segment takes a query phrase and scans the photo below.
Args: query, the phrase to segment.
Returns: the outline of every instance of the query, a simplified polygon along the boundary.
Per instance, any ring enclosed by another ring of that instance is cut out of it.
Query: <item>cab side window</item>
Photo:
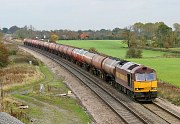
[[[131,87],[131,75],[129,74],[127,74],[127,77],[128,81],[127,79],[128,83],[128,86]]]

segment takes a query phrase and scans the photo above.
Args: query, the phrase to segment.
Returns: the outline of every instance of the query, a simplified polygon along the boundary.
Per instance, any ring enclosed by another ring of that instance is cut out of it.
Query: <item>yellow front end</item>
[[[155,99],[157,96],[157,81],[140,81],[142,82],[138,81],[134,81],[134,98],[139,101],[144,100],[142,101],[146,100],[147,101]]]
[[[134,92],[157,92],[157,81],[141,81],[143,82],[134,81]]]

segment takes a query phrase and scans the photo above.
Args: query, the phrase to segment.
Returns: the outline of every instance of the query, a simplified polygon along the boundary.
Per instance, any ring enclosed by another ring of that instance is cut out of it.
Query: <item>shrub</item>
[[[126,58],[142,58],[142,50],[134,48],[129,48],[129,49],[126,54]]]
[[[13,58],[11,61],[14,63],[29,63],[29,61],[32,61],[32,64],[35,65],[39,65],[39,63],[38,59],[37,59],[30,55],[25,56],[21,55],[23,56]]]
[[[0,46],[0,67],[3,67],[7,66],[8,62],[8,56],[9,54],[7,49],[4,44],[1,43]]]
[[[98,53],[97,49],[93,47],[92,47],[88,49],[90,50],[89,51],[94,53]]]
[[[9,55],[16,55],[17,54],[17,50],[10,50],[9,53]]]

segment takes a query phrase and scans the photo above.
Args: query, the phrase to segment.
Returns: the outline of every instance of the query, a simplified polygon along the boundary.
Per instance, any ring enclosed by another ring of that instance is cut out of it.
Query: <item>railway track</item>
[[[166,121],[167,123],[174,124],[180,124],[180,116],[178,114],[174,113],[173,114],[170,110],[166,109],[157,103],[155,102],[154,102],[150,104],[142,104],[145,108],[157,115],[159,117]]]
[[[109,92],[105,90],[97,84],[99,81],[92,79],[92,78],[91,74],[90,74],[84,70],[84,71],[76,65],[68,61],[61,58],[57,59],[57,56],[37,49],[35,49],[29,48],[55,61],[62,66],[68,70],[80,80],[87,86],[96,94],[114,111],[123,121],[125,123],[131,124],[132,123],[144,124],[148,124],[149,122],[140,116],[138,115],[132,110],[128,107],[122,102],[118,100],[115,98],[113,98],[112,94],[109,94]]]
[[[43,51],[38,49],[28,47],[28,48],[33,50],[55,61],[62,66],[68,70],[80,80],[94,92],[113,110],[123,121],[125,123],[142,123],[146,124],[155,123],[151,117],[151,119],[144,115],[139,113],[128,105],[129,103],[126,102],[117,98],[117,96],[112,93],[114,92],[109,92],[109,87],[102,86],[105,84],[101,79],[97,78],[76,65],[68,61],[48,52]],[[147,108],[148,104],[146,104],[145,108],[153,113],[158,116],[159,119],[161,120],[156,123],[162,122],[160,123],[169,123],[174,122],[172,123],[176,123],[180,122],[178,120],[179,118],[174,117],[174,119],[172,119],[168,120],[167,116],[163,116],[163,113],[166,113],[162,111],[162,115],[157,114],[158,112],[159,111],[155,112],[151,111],[152,108]],[[173,115],[171,115],[172,117],[173,118]],[[154,109],[156,109],[155,107]]]

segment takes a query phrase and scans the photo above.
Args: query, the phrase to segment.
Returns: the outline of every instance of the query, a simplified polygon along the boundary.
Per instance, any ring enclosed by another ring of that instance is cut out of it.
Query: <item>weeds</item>
[[[21,91],[21,94],[14,94],[13,96],[18,99],[25,101],[28,103],[31,103],[30,105],[31,108],[29,109],[28,116],[32,117],[36,120],[40,120],[43,118],[42,115],[44,116],[48,116],[43,114],[47,113],[43,111],[43,109],[50,105],[50,106],[54,106],[58,107],[63,111],[65,111],[65,113],[60,113],[56,110],[55,112],[54,109],[55,108],[50,108],[46,111],[53,111],[53,113],[61,116],[62,117],[65,119],[61,118],[59,121],[59,117],[53,117],[49,119],[54,122],[58,121],[63,122],[68,119],[68,120],[73,117],[74,119],[74,117],[80,121],[78,122],[85,123],[90,122],[90,118],[82,111],[84,111],[83,108],[78,105],[77,106],[76,100],[73,99],[69,97],[59,96],[57,98],[56,94],[63,94],[68,92],[68,90],[63,81],[64,78],[59,79],[55,79],[52,74],[47,67],[42,64],[40,64],[40,68],[39,69],[43,72],[44,76],[44,79],[35,83],[33,83],[29,86],[27,86],[23,87],[23,91]],[[40,92],[40,84],[43,84],[45,89],[44,93],[42,95]],[[26,91],[25,95],[24,92],[24,91]],[[32,106],[31,104],[32,104],[34,105]],[[39,113],[40,111],[41,113],[41,114]],[[23,92],[23,96],[22,94]],[[68,112],[68,116],[67,114]]]
[[[180,88],[178,88],[170,84],[166,83],[162,81],[159,81],[158,84],[158,95],[163,98],[167,99],[172,102],[172,103],[176,105],[180,105]]]
[[[27,113],[30,111],[27,109],[21,109],[20,106],[25,105],[21,102],[19,102],[13,99],[14,98],[6,97],[3,101],[3,110],[1,111],[4,111],[17,118],[23,121],[23,122],[27,122],[31,119],[27,116]]]
[[[3,85],[4,89],[8,89],[12,87],[13,86],[26,83],[30,81],[33,76],[34,79],[38,79],[40,76],[40,72],[38,72],[36,68],[30,65],[24,64],[25,65],[20,64],[22,65],[14,65],[7,67],[9,68],[5,68],[1,70],[0,71],[0,79],[3,83]]]

